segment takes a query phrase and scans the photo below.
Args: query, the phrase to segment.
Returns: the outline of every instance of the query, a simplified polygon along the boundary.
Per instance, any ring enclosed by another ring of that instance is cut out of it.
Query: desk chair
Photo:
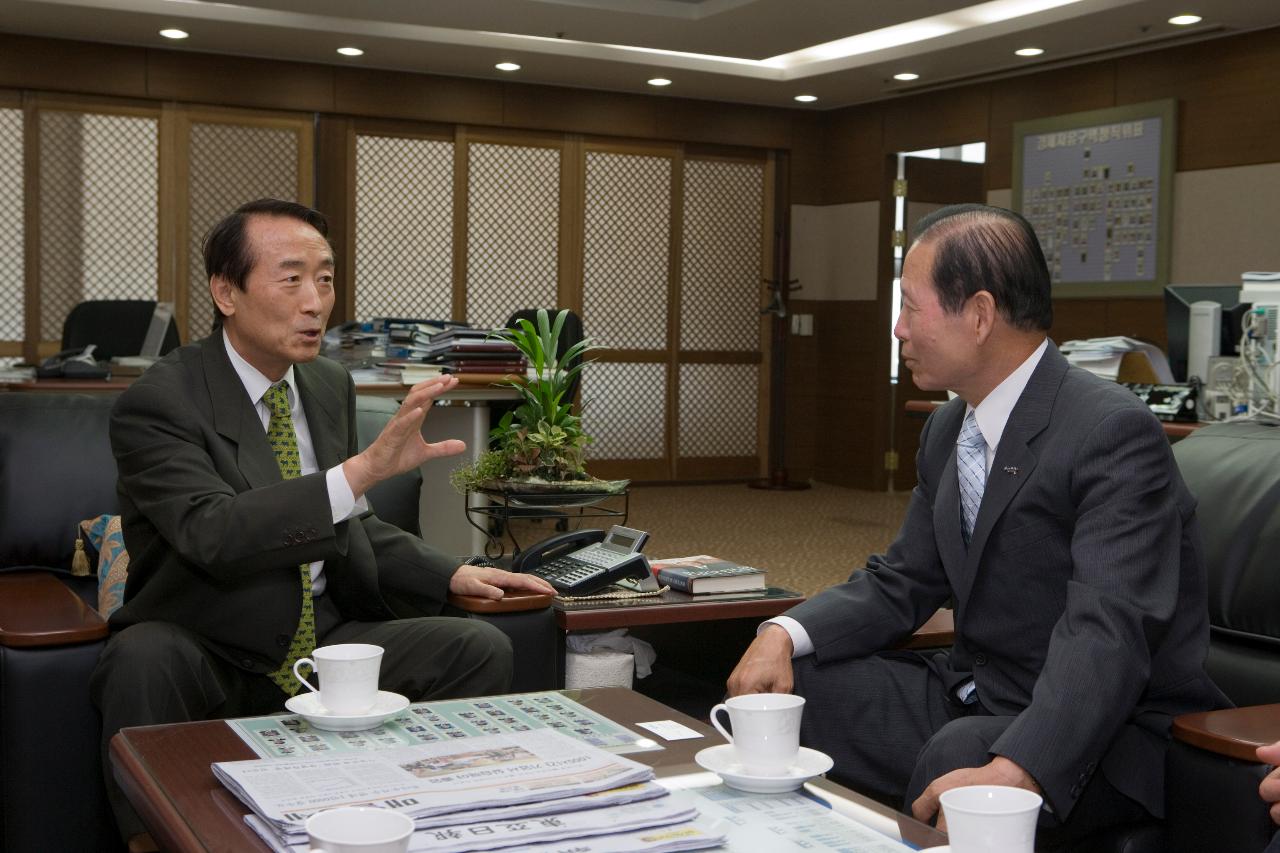
[[[97,345],[93,356],[99,361],[119,356],[135,356],[141,353],[156,305],[155,300],[91,300],[78,303],[68,315],[63,326],[61,349],[83,348],[91,344]],[[171,318],[158,355],[163,355],[178,346],[180,342],[176,322]]]

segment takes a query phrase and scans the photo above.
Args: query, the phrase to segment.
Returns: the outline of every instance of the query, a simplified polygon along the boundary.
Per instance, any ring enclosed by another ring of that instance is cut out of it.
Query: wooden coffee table
[[[163,851],[264,851],[269,850],[242,821],[247,809],[214,778],[210,766],[213,762],[255,758],[251,749],[221,720],[122,729],[111,741],[111,762],[121,786]],[[712,728],[646,697],[620,687],[564,692],[567,696],[632,730],[638,722],[671,719],[699,732],[703,738],[664,742],[662,750],[636,753],[627,756],[654,767],[659,778],[701,771],[692,759],[699,749],[725,742]],[[824,792],[850,801],[896,822],[905,840],[920,847],[945,843],[945,835],[915,820],[824,779],[815,782]]]

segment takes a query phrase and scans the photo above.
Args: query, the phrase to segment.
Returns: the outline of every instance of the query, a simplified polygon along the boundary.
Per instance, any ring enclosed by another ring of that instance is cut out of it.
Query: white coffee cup
[[[798,758],[801,716],[805,701],[803,697],[787,694],[763,693],[737,696],[713,707],[710,713],[710,720],[716,729],[733,745],[738,761],[749,775],[778,776],[785,774]],[[720,711],[727,711],[732,727],[732,736],[717,719]]]
[[[311,848],[310,853],[403,853],[408,850],[414,827],[413,820],[402,814],[385,809],[370,807],[344,807],[317,812],[307,819],[305,826]]]
[[[316,648],[311,657],[298,659],[292,671],[304,687],[319,694],[320,704],[333,715],[357,715],[368,711],[377,702],[378,680],[383,650],[380,646],[368,644],[339,644]],[[299,672],[299,667],[308,663],[318,674],[320,685],[319,691],[306,681]]]
[[[952,853],[1033,853],[1036,828],[1042,800],[1038,794],[1022,788],[993,785],[978,785],[954,788],[942,793],[940,798]]]

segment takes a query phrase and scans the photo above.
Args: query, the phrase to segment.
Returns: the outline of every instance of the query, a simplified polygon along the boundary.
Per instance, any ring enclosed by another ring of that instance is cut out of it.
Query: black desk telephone
[[[68,349],[47,358],[38,366],[36,374],[38,379],[55,378],[78,379],[106,379],[109,375],[109,369],[97,363],[93,357],[96,345],[91,344],[86,347]]]
[[[648,579],[651,575],[648,562],[640,552],[648,537],[646,532],[615,525],[606,533],[597,529],[577,530],[549,538],[523,551],[512,560],[512,571],[536,574],[546,580],[561,594],[577,596],[591,594],[624,578]]]

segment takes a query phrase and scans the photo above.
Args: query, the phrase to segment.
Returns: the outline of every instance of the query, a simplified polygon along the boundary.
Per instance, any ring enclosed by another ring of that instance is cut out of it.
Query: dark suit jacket
[[[367,621],[440,613],[457,562],[370,513],[333,524],[324,472],[356,453],[355,390],[347,370],[324,357],[294,368],[321,472],[283,481],[257,412],[226,354],[220,332],[210,337],[171,352],[124,392],[113,409],[109,434],[117,464],[124,537],[131,560],[123,606],[110,618],[113,631],[150,619],[178,623],[196,632],[214,652],[250,672],[271,672],[284,660],[302,608],[298,564],[324,559],[327,590],[346,619]],[[410,611],[388,603],[413,602]]]
[[[969,548],[962,541],[955,443],[965,412],[964,400],[953,400],[931,415],[922,432],[917,481],[902,529],[885,555],[871,558],[866,569],[788,612],[808,630],[819,663],[893,648],[954,595],[956,634],[953,650],[933,663],[949,689],[973,675],[983,707],[1014,719],[992,749],[1031,772],[1058,815],[1065,819],[1092,773],[1100,766],[1110,783],[1157,815],[1163,814],[1164,758],[1171,715],[1229,704],[1203,671],[1208,641],[1206,585],[1194,500],[1182,481],[1160,424],[1130,390],[1074,367],[1050,344],[1012,411],[995,456]]]

